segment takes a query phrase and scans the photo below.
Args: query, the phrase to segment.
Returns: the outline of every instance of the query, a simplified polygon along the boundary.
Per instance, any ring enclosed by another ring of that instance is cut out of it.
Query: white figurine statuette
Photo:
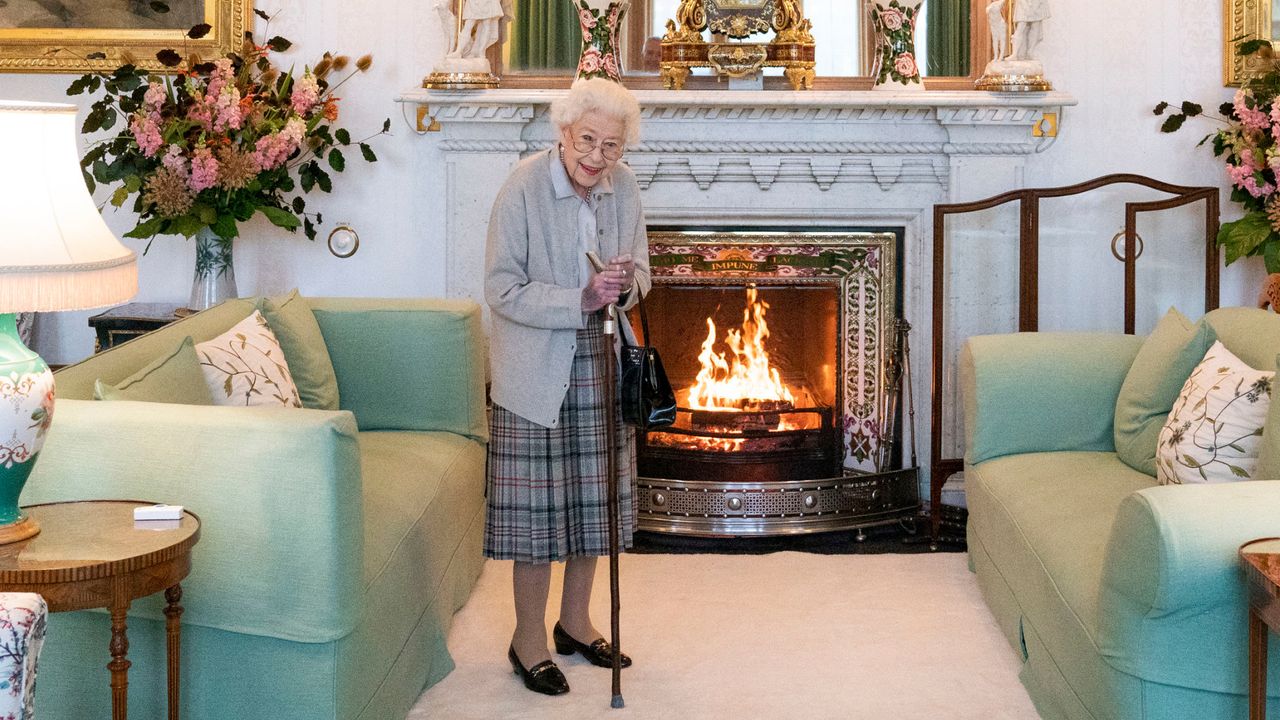
[[[498,79],[493,73],[487,54],[490,47],[501,40],[504,23],[513,19],[512,0],[433,0],[433,4],[442,24],[442,31],[446,38],[444,55],[423,83],[425,88],[454,90],[493,88],[498,87]],[[459,14],[453,13],[456,2],[461,2],[460,12],[461,24],[459,29]]]
[[[976,89],[1005,92],[1036,92],[1052,90],[1052,85],[1044,76],[1043,64],[1035,53],[1043,35],[1043,22],[1050,17],[1049,0],[993,0],[986,7],[993,49],[993,59],[987,64],[983,76],[975,83]]]

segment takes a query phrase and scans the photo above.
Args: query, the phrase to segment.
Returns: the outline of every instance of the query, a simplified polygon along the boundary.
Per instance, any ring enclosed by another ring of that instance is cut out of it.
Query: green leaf
[[[1226,251],[1225,263],[1229,265],[1236,260],[1254,253],[1257,248],[1275,234],[1265,213],[1254,211],[1238,220],[1222,224],[1217,241]],[[1280,242],[1280,237],[1275,237],[1272,243]]]
[[[309,218],[305,218],[304,221],[304,232],[309,240],[315,240],[316,236],[316,231],[315,226]]]
[[[199,39],[204,37],[211,31],[212,27],[209,23],[199,23],[191,28],[187,33],[187,37],[194,39]]]
[[[333,148],[328,155],[328,162],[331,168],[338,172],[342,172],[345,168],[345,159],[341,152],[337,148]]]
[[[258,209],[264,215],[276,226],[290,230],[296,230],[301,224],[298,218],[292,213],[286,210],[271,206],[263,206]]]
[[[172,49],[164,49],[156,53],[155,57],[164,67],[177,67],[181,62],[182,58],[177,52]]]
[[[1265,267],[1268,273],[1276,273],[1280,272],[1280,242],[1268,242],[1263,245],[1263,255]]]
[[[1158,115],[1163,115],[1170,105],[1170,103],[1162,101],[1153,108],[1153,114]]]
[[[1184,464],[1189,467],[1194,468],[1199,468],[1201,465],[1197,460],[1188,454],[1184,454],[1182,459]]]
[[[128,198],[129,192],[128,188],[125,186],[119,186],[113,193],[110,201],[113,206],[118,208],[122,206]]]
[[[92,166],[93,177],[99,182],[105,184],[113,181],[109,174],[107,163],[102,160],[96,160]]]
[[[124,180],[125,182],[124,187],[129,193],[138,192],[142,186],[142,181],[140,176],[134,174],[127,176]]]
[[[278,52],[282,52],[289,49],[292,45],[292,42],[280,36],[276,36],[268,39],[267,46],[273,51]]]
[[[1271,42],[1269,40],[1257,39],[1253,39],[1240,43],[1237,47],[1237,54],[1241,56],[1245,56],[1253,54],[1265,47],[1270,46]]]
[[[349,145],[351,141],[349,132],[344,128],[338,128],[334,134],[338,142],[343,145]]]
[[[223,215],[219,216],[215,221],[209,225],[215,234],[226,240],[232,240],[238,236],[238,227],[235,218],[229,215]]]
[[[93,76],[89,75],[84,75],[70,84],[66,91],[66,95],[70,96],[80,94],[86,91]]]
[[[359,146],[364,160],[371,163],[377,161],[377,158],[372,149],[367,143],[360,143]]]
[[[165,221],[165,218],[155,217],[138,224],[135,228],[124,234],[125,237],[144,239],[150,238],[156,235]]]
[[[1203,109],[1201,105],[1188,101],[1184,101],[1181,105],[1181,112],[1189,117],[1199,116],[1203,113]]]
[[[203,229],[206,225],[201,219],[189,213],[170,220],[169,231],[174,234],[179,234],[185,237],[190,238]]]
[[[299,178],[303,192],[310,192],[315,184],[315,178],[310,167],[311,163],[301,165],[299,172]]]
[[[1187,118],[1185,114],[1178,113],[1168,116],[1161,126],[1161,132],[1168,133],[1176,132],[1184,123]]]
[[[389,118],[385,118],[384,121],[381,132],[385,133],[389,132],[391,126],[391,122]]]
[[[1244,468],[1226,463],[1232,474],[1238,477],[1245,478],[1250,478],[1250,473],[1244,469]]]
[[[298,196],[293,199],[292,203],[292,207],[295,213],[300,214],[304,213],[305,207],[305,200],[300,196]]]
[[[324,192],[329,193],[332,189],[332,183],[330,175],[319,167],[316,163],[312,162],[313,168],[313,173],[315,177],[317,186]]]

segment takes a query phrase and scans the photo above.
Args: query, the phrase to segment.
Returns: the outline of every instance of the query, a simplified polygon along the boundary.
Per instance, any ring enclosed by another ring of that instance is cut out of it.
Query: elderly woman
[[[553,642],[560,655],[579,653],[595,665],[610,668],[611,648],[591,620],[589,605],[598,556],[609,554],[606,495],[607,421],[616,423],[622,548],[630,546],[635,521],[633,433],[622,428],[620,417],[605,418],[606,391],[603,362],[617,362],[601,331],[601,309],[614,302],[626,310],[649,288],[646,229],[637,183],[631,171],[619,162],[626,145],[638,139],[639,104],[627,90],[605,79],[577,80],[568,94],[552,104],[551,115],[559,143],[518,163],[499,193],[489,224],[486,260],[485,297],[492,311],[490,443],[488,453],[485,556],[512,560],[516,626],[508,655],[513,668],[531,691],[554,695],[569,691],[567,680],[549,656],[545,620],[552,562],[565,561],[564,586]],[[596,273],[586,257],[588,250],[608,259],[607,268]]]

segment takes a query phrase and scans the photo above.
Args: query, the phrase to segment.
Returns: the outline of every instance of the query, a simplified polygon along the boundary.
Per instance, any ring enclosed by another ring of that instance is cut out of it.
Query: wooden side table
[[[96,331],[95,352],[108,349],[143,334],[160,328],[179,319],[176,311],[183,306],[172,304],[144,303],[130,303],[112,308],[89,318],[87,323]]]
[[[0,546],[0,586],[2,590],[40,593],[47,601],[50,612],[105,608],[110,612],[112,629],[109,647],[113,720],[127,720],[127,672],[131,664],[127,657],[126,614],[132,600],[163,591],[168,604],[165,609],[167,638],[168,718],[179,719],[181,582],[191,570],[191,549],[199,539],[200,519],[188,511],[181,520],[134,523],[133,508],[151,503],[132,501],[90,501],[32,505],[23,509],[38,522],[41,532],[28,540]]]
[[[1244,543],[1239,550],[1249,586],[1249,692],[1250,720],[1265,720],[1267,696],[1268,640],[1268,628],[1273,631],[1280,632],[1280,538],[1265,538]]]

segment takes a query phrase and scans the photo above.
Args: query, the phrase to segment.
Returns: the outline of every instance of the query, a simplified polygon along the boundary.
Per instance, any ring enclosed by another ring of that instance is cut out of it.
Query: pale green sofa
[[[202,518],[202,533],[183,592],[182,717],[186,720],[320,720],[325,719],[400,720],[425,688],[453,669],[444,641],[452,615],[467,599],[482,565],[485,418],[483,340],[478,305],[453,301],[309,299],[337,373],[342,411],[219,407],[91,400],[94,379],[117,383],[189,334],[198,342],[214,337],[252,312],[249,301],[232,301],[74,365],[56,374],[58,398],[52,430],[22,503],[75,499],[134,498],[184,505]],[[84,612],[51,615],[40,675],[40,715],[61,720],[109,718],[108,656],[109,624],[104,613]],[[164,632],[160,598],[135,602],[129,618],[130,717],[165,717]]]
[[[968,547],[981,590],[1002,631],[1023,660],[1021,680],[1045,720],[1233,720],[1247,717],[1246,588],[1235,553],[1247,539],[1280,535],[1280,481],[1273,462],[1261,480],[1217,485],[1157,486],[1155,479],[1124,464],[1115,456],[1112,425],[1118,391],[1144,338],[1119,335],[1034,333],[971,338],[962,353],[960,370],[966,425],[965,483],[969,510]],[[1222,343],[1255,368],[1274,369],[1280,346],[1280,315],[1233,307],[1212,312],[1208,317]],[[1280,719],[1280,643],[1271,638],[1268,719]],[[1273,407],[1263,442],[1280,443],[1280,414]]]

